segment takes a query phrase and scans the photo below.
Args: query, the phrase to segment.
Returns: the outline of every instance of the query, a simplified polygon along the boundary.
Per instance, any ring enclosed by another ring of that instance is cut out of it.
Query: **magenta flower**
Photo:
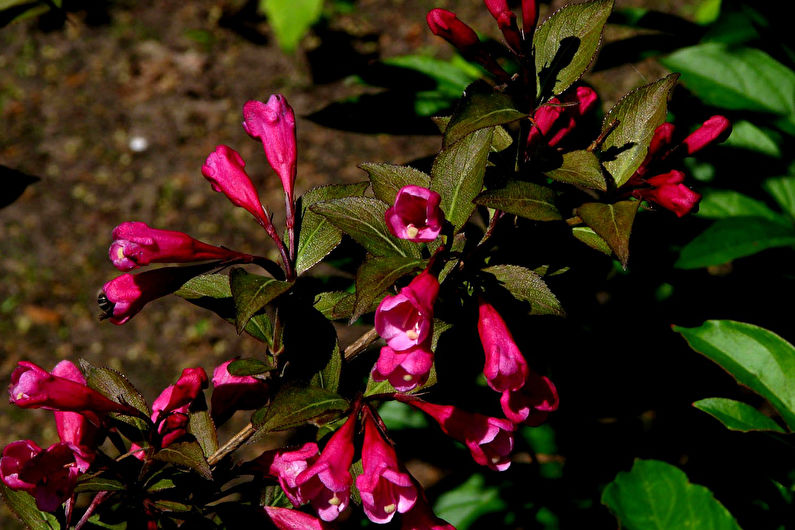
[[[522,38],[516,23],[516,16],[509,8],[507,0],[485,0],[486,7],[495,19],[507,42],[511,48],[517,52],[521,52],[522,48]]]
[[[417,499],[417,490],[411,477],[398,462],[393,447],[382,439],[378,426],[368,413],[365,417],[365,436],[362,451],[363,473],[357,477],[356,484],[361,496],[363,509],[370,520],[380,524],[388,523],[394,516],[396,512],[404,513],[411,509]]]
[[[186,434],[189,418],[189,410],[194,401],[208,384],[207,376],[202,367],[184,369],[180,377],[176,383],[167,387],[152,404],[152,414],[151,419],[157,426],[157,430],[161,437],[161,447],[167,447]]]
[[[559,399],[557,389],[550,379],[530,371],[524,384],[521,389],[513,391],[504,391],[501,397],[501,403],[503,411],[507,419],[516,424],[525,423],[532,426],[537,426],[545,421],[549,413],[558,409]]]
[[[510,456],[513,446],[513,437],[514,425],[507,420],[464,411],[453,406],[432,404],[406,394],[396,394],[395,398],[423,411],[437,421],[444,432],[449,436],[464,443],[470,451],[473,458],[477,463],[498,471],[507,470],[511,463]]]
[[[555,147],[574,130],[578,121],[595,107],[598,97],[595,91],[588,87],[580,86],[573,92],[569,92],[560,98],[553,97],[544,105],[537,108],[533,116],[533,126],[528,135],[528,150],[540,145],[546,145],[550,147]]]
[[[57,443],[44,450],[30,440],[20,440],[6,446],[0,459],[0,477],[6,485],[13,490],[28,492],[35,497],[37,507],[42,511],[53,512],[72,495],[80,472],[78,468],[73,448],[68,443]]]
[[[536,0],[522,0],[523,33],[527,39],[532,39],[533,35],[533,30],[535,29],[538,19],[539,12],[538,12]]]
[[[223,424],[236,410],[250,410],[259,408],[266,403],[269,395],[269,387],[267,383],[252,376],[236,376],[229,373],[228,366],[233,361],[229,360],[215,368],[212,379],[213,389],[211,400],[211,410],[213,419],[216,425]]]
[[[279,530],[324,530],[329,527],[326,524],[312,516],[299,511],[286,508],[281,508],[273,506],[265,506],[264,509]]]
[[[95,448],[99,436],[98,419],[93,413],[91,420],[83,414],[77,412],[63,411],[54,411],[57,430],[61,442],[71,444],[75,450],[75,456],[79,470],[85,473],[95,456]],[[85,378],[78,368],[71,361],[65,360],[58,363],[51,372],[53,376],[61,377],[82,385],[86,384]]]
[[[685,174],[677,170],[672,170],[667,173],[654,176],[645,180],[645,184],[651,187],[644,187],[633,190],[632,195],[639,199],[647,200],[675,213],[678,217],[682,217],[691,211],[701,199],[701,195],[693,191],[684,184]]]
[[[433,305],[438,294],[439,286],[438,280],[426,270],[416,277],[396,295],[385,297],[379,305],[375,314],[375,328],[379,335],[386,340],[389,347],[397,351],[402,351],[422,344],[431,333],[433,322]]]
[[[334,433],[328,441],[319,458],[310,466],[297,476],[296,483],[299,489],[299,498],[309,500],[321,519],[325,521],[334,521],[348,505],[350,498],[350,490],[353,480],[350,474],[349,469],[353,461],[354,451],[353,438],[357,414],[351,414],[345,424]]]
[[[483,300],[479,298],[479,313],[478,330],[485,354],[485,363],[483,372],[490,387],[498,392],[504,392],[510,390],[517,390],[523,386],[528,372],[528,367],[525,359],[512,337],[505,323],[495,308]]]
[[[245,171],[245,163],[242,158],[237,152],[225,145],[219,145],[214,152],[208,156],[201,170],[203,175],[211,182],[213,190],[224,194],[232,203],[249,211],[263,227],[271,223],[267,216],[266,216],[258,194],[250,178]]]
[[[316,462],[320,456],[317,444],[313,442],[308,442],[298,449],[292,451],[278,450],[266,452],[250,463],[250,468],[277,477],[280,485],[291,503],[297,507],[311,500],[302,496],[296,481],[297,477],[305,470]]]
[[[410,185],[403,187],[398,191],[394,205],[387,210],[385,214],[386,225],[391,233],[398,238],[418,242],[427,242],[435,240],[441,231],[445,216],[439,206],[441,198],[438,193],[423,187]]]
[[[401,521],[401,530],[456,530],[454,526],[436,516],[429,505],[424,493],[420,487],[418,499],[411,510],[403,514]]]
[[[119,325],[124,324],[136,314],[149,302],[172,293],[178,289],[189,279],[197,274],[195,267],[167,267],[134,274],[127,273],[117,277],[104,284],[102,292],[98,297],[99,306],[105,313],[102,318],[108,318],[110,322]]]
[[[387,380],[397,391],[406,392],[424,384],[427,380],[433,363],[434,357],[428,346],[427,339],[423,344],[401,351],[396,351],[388,346],[382,347],[379,357],[372,371],[372,377],[374,381],[382,381]]]
[[[152,228],[141,222],[125,222],[115,228],[113,232],[113,241],[109,250],[109,256],[115,267],[124,272],[153,263],[181,263],[208,260],[228,260],[237,259],[250,260],[251,256],[201,242],[182,232],[156,229]]]
[[[266,104],[259,101],[248,101],[243,108],[244,121],[243,126],[246,132],[254,138],[261,140],[269,163],[279,176],[288,199],[292,203],[297,160],[295,120],[294,112],[283,95],[277,94],[271,96]]]

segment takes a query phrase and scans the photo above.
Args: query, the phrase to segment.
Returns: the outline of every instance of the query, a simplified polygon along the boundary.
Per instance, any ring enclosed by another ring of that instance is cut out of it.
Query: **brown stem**
[[[344,354],[343,356],[345,361],[351,361],[379,338],[377,331],[373,328],[361,336],[344,350]]]
[[[616,119],[609,124],[602,132],[585,150],[591,152],[600,146],[619,124],[621,122]]]
[[[91,503],[81,518],[75,526],[75,530],[79,530],[85,525],[88,520],[93,514],[99,505],[109,496],[111,492],[107,491],[101,491],[94,497]]]

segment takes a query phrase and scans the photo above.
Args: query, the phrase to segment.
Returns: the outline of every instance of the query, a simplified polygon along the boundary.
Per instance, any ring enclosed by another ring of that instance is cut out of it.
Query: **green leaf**
[[[590,227],[582,226],[572,227],[572,235],[576,238],[590,247],[609,256],[612,255],[612,250],[605,240],[595,233]]]
[[[496,265],[482,269],[484,272],[493,275],[502,287],[506,289],[518,300],[527,302],[531,305],[530,315],[550,315],[565,316],[565,312],[557,298],[538,274],[526,268],[514,265]]]
[[[229,283],[229,276],[222,274],[209,274],[193,277],[180,287],[174,294],[188,300],[193,300],[205,297],[220,299],[232,297],[232,295]]]
[[[444,108],[449,107],[449,102],[457,100],[468,85],[481,77],[480,71],[458,56],[449,61],[437,59],[426,55],[405,55],[385,59],[381,62],[387,65],[396,67],[409,69],[427,76],[436,82],[436,89],[427,93],[435,93],[436,97],[443,100]]]
[[[75,490],[75,493],[108,491],[122,491],[126,489],[125,484],[117,480],[102,476],[96,476],[84,479],[82,478],[88,476],[84,475],[79,478]]]
[[[275,34],[280,47],[286,52],[293,52],[301,40],[313,24],[318,21],[322,12],[323,0],[259,0],[259,11],[266,15]]]
[[[629,240],[634,219],[639,205],[639,201],[626,200],[612,204],[598,203],[586,203],[577,208],[577,215],[581,217],[586,225],[592,228],[594,232],[604,240],[625,268],[629,257]]]
[[[386,401],[378,408],[378,413],[389,431],[407,429],[423,429],[428,427],[429,423],[425,415],[421,412],[404,403],[397,401]]]
[[[795,245],[795,228],[760,217],[732,217],[719,220],[686,245],[681,251],[675,267],[682,269],[692,269],[723,264],[735,259],[755,254],[769,248],[789,246]]]
[[[445,214],[448,221],[453,225],[456,232],[462,228],[476,207],[472,201],[482,190],[486,165],[493,134],[492,129],[480,129],[465,137],[453,145],[442,150],[434,161],[431,173],[432,177],[431,189],[441,195],[441,207]]]
[[[393,256],[394,257],[368,257],[357,270],[356,277],[356,296],[353,313],[350,318],[351,322],[355,321],[363,314],[369,311],[375,300],[398,280],[405,275],[424,267],[426,260]]]
[[[249,321],[244,329],[244,331],[256,339],[266,343],[271,350],[273,346],[273,323],[270,316],[265,313],[260,313],[254,315]]]
[[[748,404],[730,399],[722,398],[706,398],[693,403],[694,407],[709,414],[719,421],[728,429],[741,432],[758,431],[767,431],[786,432],[774,420],[766,416]]]
[[[323,316],[330,320],[345,319],[349,318],[352,313],[356,294],[343,291],[330,291],[320,293],[316,295],[313,305]],[[334,309],[340,304],[339,310]]]
[[[466,530],[480,517],[489,513],[500,512],[506,508],[506,504],[500,497],[499,489],[495,486],[486,486],[485,480],[482,474],[474,474],[461,485],[440,495],[434,505],[433,510],[437,516],[447,521],[459,530]]]
[[[725,147],[741,149],[757,152],[772,157],[777,158],[781,158],[781,151],[778,144],[781,142],[780,136],[771,130],[758,127],[750,122],[744,120],[740,120],[732,123],[732,131],[729,137],[721,146]]]
[[[768,112],[785,116],[792,116],[795,112],[795,72],[783,65],[761,50],[743,47],[734,48],[718,43],[708,43],[681,49],[661,60],[664,66],[671,70],[680,72],[683,84],[698,97],[713,106],[735,110],[744,110]]]
[[[291,287],[293,283],[248,273],[240,268],[232,268],[229,277],[230,287],[236,310],[236,329],[239,335],[248,323],[252,316]]]
[[[399,256],[420,258],[420,251],[418,245],[409,241],[397,238],[388,231],[385,221],[385,215],[388,205],[376,199],[363,197],[350,197],[313,204],[309,209],[314,212],[325,217],[332,224],[347,234],[372,254],[378,256]]]
[[[614,514],[619,520],[622,528],[629,530],[667,530],[685,528],[696,530],[741,530],[735,519],[706,487],[690,483],[685,473],[674,466],[661,461],[636,459],[630,472],[619,472],[614,480],[605,487],[601,500]]]
[[[603,133],[615,120],[619,123],[607,137],[602,146],[602,161],[605,168],[612,176],[617,187],[621,187],[637,170],[645,158],[655,129],[665,121],[667,110],[667,98],[676,82],[678,75],[673,73],[662,79],[634,90],[619,100],[606,116],[603,123]]]
[[[271,362],[267,362],[257,359],[240,359],[231,362],[228,366],[227,369],[231,375],[238,376],[246,376],[257,375],[271,371],[278,367]]]
[[[58,526],[51,526],[48,521],[43,512],[39,511],[36,505],[34,497],[26,492],[12,490],[0,480],[0,491],[5,499],[7,505],[19,519],[24,524],[31,530],[53,530],[59,528]]]
[[[372,379],[372,374],[368,380],[364,395],[366,397],[381,394],[392,394],[398,392],[391,384],[388,380],[378,382]],[[425,390],[433,386],[437,383],[437,377],[435,364],[433,364],[429,372],[428,378],[425,383],[404,393],[415,394]]]
[[[166,500],[155,500],[154,505],[159,509],[166,512],[188,512],[192,510],[190,506],[176,501]]]
[[[421,171],[410,167],[383,163],[363,163],[358,166],[368,173],[372,186],[375,197],[385,203],[389,205],[393,204],[397,194],[400,189],[406,186],[413,185],[429,188],[430,184],[430,176]]]
[[[493,189],[482,192],[473,200],[475,204],[503,211],[507,213],[538,221],[553,221],[563,219],[554,202],[556,195],[552,189],[540,185],[522,181],[509,181],[505,187],[497,189]]]
[[[795,430],[795,347],[771,331],[750,324],[727,320],[711,320],[696,328],[674,327],[674,331],[680,333],[694,350],[715,362],[728,372],[741,384],[749,388],[769,401],[782,417],[791,430]]]
[[[335,341],[335,346],[329,359],[323,369],[315,374],[310,382],[311,386],[322,388],[332,392],[337,392],[339,386],[343,362],[343,359],[340,350],[339,343]]]
[[[594,153],[584,150],[579,150],[563,153],[561,166],[544,172],[545,175],[554,180],[565,183],[603,191],[607,191],[607,185],[598,159]]]
[[[763,187],[774,199],[780,206],[784,212],[788,214],[790,217],[795,219],[795,176],[790,176],[786,177],[780,177],[768,179],[763,183]]]
[[[216,429],[214,422],[208,410],[203,393],[196,399],[190,408],[188,432],[194,436],[201,447],[204,455],[208,458],[217,451],[219,447]]]
[[[299,275],[319,262],[340,244],[342,235],[340,230],[328,222],[326,218],[310,210],[309,206],[324,201],[348,197],[362,197],[368,186],[367,181],[358,183],[322,186],[313,188],[308,191],[299,199],[297,208],[300,213],[298,227],[297,225],[296,271]]]
[[[787,222],[783,217],[770,209],[762,202],[732,190],[710,190],[705,192],[699,204],[698,216],[713,219],[718,219],[734,217],[761,217],[772,221]]]
[[[87,361],[81,358],[80,363],[81,369],[86,379],[86,384],[90,387],[114,402],[126,404],[138,410],[144,415],[148,417],[151,413],[145,399],[123,374],[109,368],[99,367],[93,365]]]
[[[536,72],[540,101],[546,101],[550,96],[559,95],[580,78],[591,64],[600,45],[603,28],[613,8],[613,0],[598,0],[563,7],[554,13],[538,27],[533,37],[533,47],[535,48]]]
[[[334,392],[319,387],[303,387],[285,386],[274,397],[270,405],[255,412],[252,417],[252,423],[260,433],[284,430],[310,423],[321,425],[339,416],[349,408],[349,402]]]
[[[448,147],[476,130],[507,124],[528,117],[525,113],[519,111],[511,97],[503,92],[499,92],[483,81],[477,81],[466,88],[464,96],[445,130],[443,142],[443,148]]]
[[[212,473],[206,460],[202,449],[198,442],[194,441],[174,443],[154,454],[153,457],[156,460],[191,469],[207,480],[212,480]]]

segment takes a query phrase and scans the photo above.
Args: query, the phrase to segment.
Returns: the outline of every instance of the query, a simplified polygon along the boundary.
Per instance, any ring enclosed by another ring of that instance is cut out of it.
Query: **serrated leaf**
[[[149,418],[151,413],[146,401],[140,393],[129,381],[123,374],[109,368],[98,367],[81,358],[80,363],[81,369],[86,379],[86,384],[90,387],[114,402],[126,404],[136,409]],[[139,421],[141,420],[137,418],[130,418]]]
[[[599,160],[593,152],[581,150],[562,153],[562,164],[558,167],[544,172],[545,175],[556,181],[580,186],[603,191],[607,191],[607,185],[603,174]]]
[[[618,101],[605,117],[603,125],[603,132],[615,121],[619,123],[607,137],[602,146],[602,162],[604,167],[612,176],[617,187],[621,187],[637,170],[645,158],[655,129],[665,121],[667,110],[667,99],[676,82],[678,74],[671,74],[662,79],[634,90]]]
[[[411,167],[382,163],[363,163],[358,166],[368,173],[372,186],[375,197],[388,205],[392,205],[399,190],[405,186],[414,185],[429,188],[430,184],[430,176],[423,172]]]
[[[34,497],[26,492],[12,490],[0,480],[0,489],[7,505],[19,519],[22,522],[31,530],[54,530],[58,528],[50,525],[43,512],[39,511],[36,505]]]
[[[315,374],[310,382],[311,386],[319,387],[332,392],[337,392],[340,380],[343,360],[340,350],[339,344],[336,340],[334,348],[330,357],[323,369]]]
[[[730,399],[722,398],[706,398],[693,403],[694,407],[709,414],[719,421],[728,429],[741,432],[758,431],[765,431],[786,432],[775,421],[748,404]]]
[[[152,456],[156,460],[188,468],[196,472],[205,479],[212,480],[212,473],[199,443],[195,441],[174,443],[162,449]]]
[[[293,52],[301,40],[313,24],[318,21],[322,12],[323,0],[259,0],[259,11],[266,15],[275,34],[280,47],[286,52]]]
[[[525,113],[519,111],[511,97],[503,92],[496,91],[493,87],[482,81],[477,81],[467,87],[456,111],[446,128],[443,140],[443,148],[448,147],[476,130],[507,124],[528,117]]]
[[[193,277],[180,287],[174,294],[188,300],[205,297],[216,298],[227,298],[232,296],[228,276],[223,274],[208,274],[199,276]]]
[[[786,222],[785,218],[770,209],[762,202],[732,190],[711,190],[705,192],[699,204],[698,216],[706,218],[715,219],[734,217],[762,217],[773,221]]]
[[[194,436],[201,447],[205,457],[208,458],[219,449],[217,433],[215,424],[208,410],[204,395],[200,394],[190,407],[189,416],[188,432]]]
[[[763,184],[764,189],[772,196],[786,214],[795,219],[795,176],[789,176],[787,177],[779,177],[766,180]]]
[[[492,129],[487,128],[476,131],[440,152],[434,161],[431,173],[432,178],[431,189],[441,195],[441,207],[445,214],[448,221],[453,225],[456,232],[462,228],[476,207],[472,202],[482,189],[487,159],[490,149],[493,133]]]
[[[637,459],[631,471],[619,473],[613,482],[607,485],[603,492],[601,502],[611,510],[626,530],[668,530],[676,528],[686,528],[696,530],[741,530],[735,519],[706,487],[690,483],[685,473],[673,466],[657,460],[643,460]]]
[[[514,265],[496,265],[482,269],[484,272],[494,276],[501,286],[510,292],[516,299],[529,303],[531,307],[530,314],[535,315],[553,315],[564,316],[565,312],[557,298],[538,274],[529,269]]]
[[[286,291],[292,286],[292,282],[280,281],[275,279],[248,273],[240,268],[233,268],[230,272],[229,279],[230,287],[236,310],[236,319],[235,323],[237,332],[241,333],[253,315]]]
[[[639,205],[638,201],[627,200],[612,204],[598,203],[586,203],[577,208],[577,215],[582,218],[584,223],[589,227],[606,242],[624,267],[626,267],[629,255],[629,240],[634,219]]]
[[[285,386],[274,397],[270,405],[255,412],[252,416],[252,423],[260,433],[284,430],[303,425],[307,423],[321,424],[337,417],[349,407],[349,402],[334,392],[319,387],[303,387]]]
[[[484,476],[480,474],[474,474],[462,484],[440,495],[434,504],[433,510],[436,515],[448,522],[456,528],[463,529],[469,528],[479,517],[486,514],[505,510],[507,504],[500,496],[500,492],[497,486],[487,486]]]
[[[320,293],[316,295],[313,305],[319,312],[329,320],[333,320],[345,318],[349,318],[352,311],[355,298],[355,294],[342,291],[331,291]],[[337,304],[350,299],[350,311],[345,314],[336,313],[334,309]]]
[[[773,332],[751,324],[727,320],[711,320],[696,328],[674,327],[674,331],[680,333],[694,350],[715,362],[728,372],[741,384],[749,388],[769,401],[782,417],[791,430],[795,430],[795,347]]]
[[[612,255],[612,251],[606,241],[597,234],[590,227],[578,226],[572,228],[572,235],[576,238],[590,247],[609,256]]]
[[[75,488],[75,493],[109,491],[122,491],[126,489],[125,484],[117,480],[102,476],[96,476],[83,480],[79,480]]]
[[[265,313],[254,314],[245,327],[244,331],[256,339],[266,343],[269,348],[273,349],[273,323],[271,317]]]
[[[347,234],[365,248],[370,253],[377,256],[389,256],[420,257],[420,251],[418,245],[409,241],[399,239],[391,234],[386,227],[385,216],[388,205],[376,199],[363,197],[337,199],[315,204],[310,207],[312,211],[325,217],[332,224]]]
[[[553,221],[563,219],[554,202],[556,195],[553,190],[544,186],[522,181],[509,181],[504,188],[488,190],[481,193],[472,201],[476,204],[503,211],[507,213],[538,221]]]
[[[323,217],[310,210],[309,206],[323,201],[347,197],[362,196],[368,187],[368,182],[323,186],[310,189],[299,199],[297,207],[300,213],[299,224],[297,228],[296,271],[299,275],[319,262],[333,250],[341,241],[342,234],[340,230],[331,224]]]
[[[374,301],[400,278],[416,270],[424,267],[426,260],[393,256],[394,257],[368,257],[357,270],[356,277],[356,295],[353,312],[350,318],[351,322],[355,321],[363,314],[369,311]]]
[[[230,374],[236,376],[246,376],[257,375],[271,371],[277,368],[275,364],[257,359],[240,359],[231,362],[228,366],[227,369]]]
[[[561,94],[582,76],[593,61],[601,41],[602,30],[613,7],[613,0],[599,0],[595,1],[568,5],[555,12],[539,26],[533,37],[533,46],[535,50],[536,72],[539,100],[544,102],[552,96]]]
[[[176,487],[176,485],[172,479],[166,478],[161,478],[146,488],[146,491],[153,493],[164,491]]]
[[[162,500],[155,500],[154,505],[159,509],[166,512],[188,512],[192,510],[191,506],[176,501],[166,500],[160,499]]]
[[[685,246],[674,266],[681,269],[692,269],[723,264],[735,259],[755,254],[769,248],[795,246],[795,228],[760,217],[732,217],[717,221]]]

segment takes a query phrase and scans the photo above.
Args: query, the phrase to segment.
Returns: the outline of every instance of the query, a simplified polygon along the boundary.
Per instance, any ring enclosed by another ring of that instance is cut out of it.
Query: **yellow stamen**
[[[341,499],[338,498],[335,493],[335,495],[328,501],[330,505],[337,506],[341,504]]]
[[[386,514],[390,514],[394,512],[396,509],[396,505],[394,504],[389,504],[391,505],[384,506],[384,508],[383,509]]]
[[[408,382],[413,380],[413,376],[410,374],[405,374],[402,378],[403,380]]]
[[[411,340],[417,340],[418,336],[419,336],[418,332],[413,329],[409,329],[411,330],[406,331],[406,336]]]
[[[16,400],[20,400],[29,397],[23,392],[19,392],[16,396]]]
[[[500,458],[496,456],[495,456],[491,458],[491,462],[494,464],[497,464],[500,460]]]
[[[123,246],[119,246],[117,250],[117,259],[119,259],[120,260],[125,258]]]
[[[420,230],[413,225],[414,224],[409,224],[406,228],[406,233],[409,239],[413,239],[413,238],[417,237],[419,231]]]

